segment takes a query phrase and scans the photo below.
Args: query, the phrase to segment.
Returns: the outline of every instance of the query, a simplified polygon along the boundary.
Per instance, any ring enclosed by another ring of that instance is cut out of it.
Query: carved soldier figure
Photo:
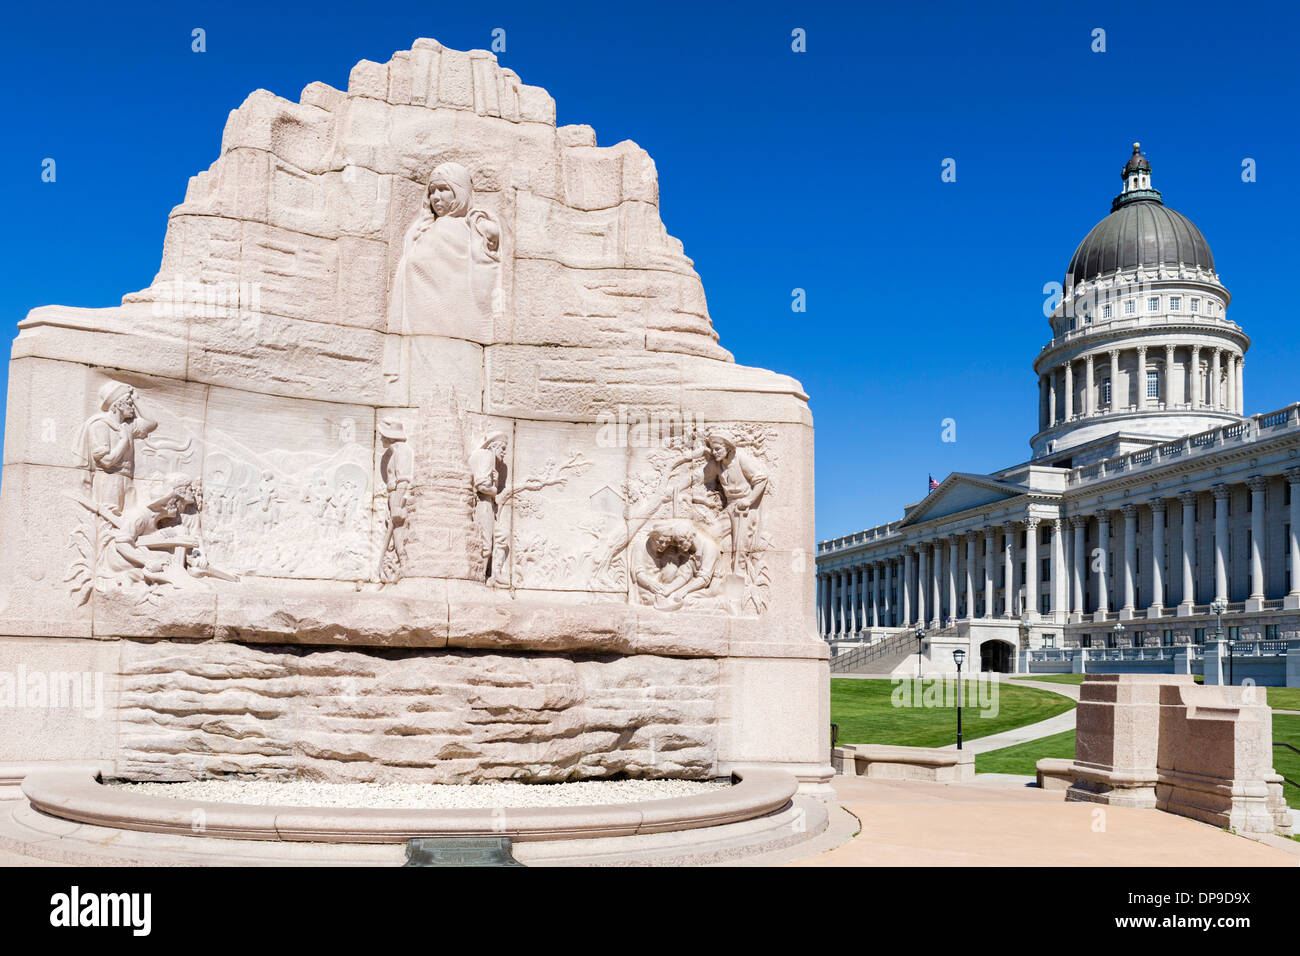
[[[505,571],[494,558],[495,542],[496,519],[500,503],[499,498],[504,491],[506,480],[505,456],[508,449],[508,438],[504,431],[491,431],[483,440],[479,448],[470,454],[468,461],[474,493],[476,497],[474,521],[479,533],[480,546],[485,564],[487,581]]]
[[[135,442],[146,437],[157,428],[157,423],[140,415],[135,403],[135,391],[130,385],[110,380],[99,388],[100,412],[88,418],[79,431],[74,449],[79,464],[86,469],[85,484],[89,497],[102,508],[120,515],[132,499],[135,468]]]
[[[388,529],[385,542],[380,554],[380,580],[397,580],[406,559],[409,530],[408,519],[410,509],[414,502],[411,486],[414,470],[414,458],[402,423],[392,417],[380,420],[377,430],[384,449],[380,462],[380,475],[387,492],[388,514]],[[390,551],[394,557],[389,560]]]

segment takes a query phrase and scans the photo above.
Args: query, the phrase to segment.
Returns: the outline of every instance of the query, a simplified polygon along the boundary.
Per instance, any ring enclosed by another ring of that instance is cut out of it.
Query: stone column
[[[1235,381],[1235,367],[1236,357],[1234,353],[1227,351],[1224,357],[1224,405],[1226,410],[1236,412]]]
[[[1146,382],[1147,360],[1147,346],[1143,345],[1137,347],[1137,405],[1139,409],[1147,408]]]
[[[1048,415],[1049,427],[1057,423],[1057,412],[1058,408],[1057,393],[1058,388],[1056,380],[1056,370],[1052,369],[1047,373],[1048,381],[1048,395],[1049,411]]]
[[[844,600],[845,584],[849,584],[843,570],[835,571],[835,634],[840,637],[844,636]]]
[[[957,583],[957,578],[959,563],[959,550],[960,536],[955,534],[948,534],[948,552],[946,581],[947,587],[947,616],[955,621],[958,617],[959,611]]]
[[[825,628],[824,599],[825,587],[825,573],[820,573],[816,575],[816,618],[819,637],[826,634]]]
[[[869,563],[862,566],[859,571],[859,588],[857,601],[858,613],[857,623],[859,632],[865,630],[870,626],[871,577],[873,572],[873,566]]]
[[[1189,387],[1188,391],[1190,404],[1193,409],[1199,408],[1203,405],[1204,391],[1201,378],[1200,363],[1200,346],[1192,346],[1191,351],[1191,357],[1189,362],[1188,373]]]
[[[1226,484],[1219,483],[1212,487],[1215,501],[1215,522],[1214,545],[1215,575],[1215,600],[1228,601],[1227,557],[1228,529],[1228,501],[1230,490]]]
[[[1003,551],[1004,555],[1003,602],[1003,616],[1008,619],[1014,618],[1014,546],[1015,522],[1008,521],[1002,525],[1004,536]]]
[[[1104,621],[1107,615],[1109,602],[1108,587],[1109,528],[1110,520],[1110,515],[1108,510],[1103,509],[1097,512],[1096,516],[1098,523],[1098,547],[1101,552],[1098,561],[1097,577],[1098,591],[1095,614],[1095,621]]]
[[[1064,365],[1064,381],[1063,385],[1064,395],[1064,420],[1068,421],[1074,417],[1073,396],[1074,387],[1073,384],[1073,361],[1067,361]]]
[[[860,569],[856,566],[850,568],[847,573],[845,624],[846,633],[853,636],[858,631],[860,623],[860,616],[857,608],[860,574]]]
[[[1120,620],[1128,620],[1132,618],[1135,605],[1136,541],[1137,535],[1137,509],[1135,505],[1127,504],[1120,509],[1124,517],[1124,527],[1123,586],[1123,603],[1120,615]]]
[[[1119,382],[1118,378],[1119,368],[1119,349],[1113,349],[1109,351],[1111,392],[1110,397],[1109,411],[1113,411],[1121,407],[1118,401],[1119,389]]]
[[[931,617],[932,627],[936,629],[942,626],[943,613],[942,604],[942,572],[943,546],[941,542],[937,540],[932,543],[932,557],[931,604],[932,608]]]
[[[881,562],[873,562],[871,566],[872,583],[870,625],[873,630],[880,627],[881,616],[882,574],[883,569]]]
[[[1216,410],[1222,407],[1220,378],[1221,372],[1221,359],[1223,350],[1219,348],[1214,348],[1212,356],[1209,392],[1209,404],[1211,408]]]
[[[1152,600],[1148,612],[1148,617],[1157,617],[1161,616],[1165,598],[1165,591],[1163,561],[1165,554],[1165,536],[1166,502],[1164,498],[1155,498],[1150,503],[1152,514],[1152,536],[1151,559]]]
[[[900,626],[909,627],[913,624],[912,612],[913,604],[911,592],[911,584],[913,573],[913,557],[916,549],[909,545],[904,548],[902,587],[900,587],[901,615]]]
[[[1039,615],[1038,527],[1042,519],[1037,516],[1030,515],[1026,517],[1025,592],[1026,616],[1029,621],[1038,621]]]
[[[1180,616],[1190,615],[1195,602],[1194,558],[1195,554],[1195,512],[1197,496],[1196,492],[1187,491],[1179,494],[1179,499],[1182,505],[1182,543],[1181,552],[1182,588],[1178,612]]]
[[[917,579],[915,624],[927,625],[927,609],[930,585],[929,578],[929,545],[922,543],[916,547],[918,570]]]
[[[1065,571],[1065,559],[1064,534],[1065,520],[1058,515],[1052,521],[1050,567],[1051,571],[1050,596],[1052,618],[1054,623],[1063,623],[1067,620],[1068,588]]]
[[[967,532],[966,537],[966,560],[965,579],[966,601],[966,617],[973,620],[976,616],[976,605],[974,585],[974,580],[976,560],[976,532]]]
[[[828,606],[827,611],[828,635],[834,638],[837,633],[837,625],[836,592],[838,572],[832,571],[828,573]]]
[[[1089,416],[1096,414],[1096,402],[1094,380],[1094,355],[1088,354],[1085,361],[1085,380],[1084,413]]]
[[[1245,404],[1244,401],[1244,355],[1237,357],[1236,366],[1236,388],[1235,393],[1237,404],[1237,413],[1244,415]]]
[[[890,559],[885,562],[884,572],[885,570],[883,597],[883,626],[888,627],[894,626],[893,619],[894,606],[895,602],[892,593],[894,585],[894,559]]]
[[[1165,345],[1165,373],[1163,377],[1163,404],[1165,408],[1173,408],[1173,376],[1175,347],[1171,345]]]
[[[984,558],[983,562],[984,580],[984,617],[991,618],[995,616],[995,602],[993,578],[994,548],[994,530],[991,526],[984,529]]]
[[[1084,603],[1084,578],[1086,563],[1085,553],[1087,516],[1075,515],[1070,518],[1073,539],[1072,596],[1070,620],[1079,623],[1085,610]]]
[[[855,633],[863,631],[867,625],[867,609],[869,601],[868,596],[870,570],[868,565],[862,565],[855,570],[854,617]]]
[[[1251,476],[1247,482],[1251,495],[1251,546],[1249,555],[1251,588],[1245,611],[1262,611],[1265,597],[1265,570],[1263,560],[1263,551],[1265,531],[1265,504],[1267,480],[1264,476]]]
[[[828,572],[824,575],[825,583],[822,612],[823,624],[823,631],[829,638],[833,633],[833,612],[832,608],[833,596],[833,585],[834,581],[832,572]]]
[[[1046,374],[1040,375],[1040,405],[1039,416],[1040,430],[1046,429],[1049,425],[1048,412],[1048,378]]]
[[[845,569],[841,574],[840,605],[840,634],[850,636],[852,629],[851,604],[851,587],[852,569]]]
[[[1300,609],[1300,467],[1287,468],[1284,474],[1289,484],[1290,496],[1289,513],[1290,525],[1287,545],[1290,556],[1290,569],[1289,592],[1284,601],[1284,609]]]

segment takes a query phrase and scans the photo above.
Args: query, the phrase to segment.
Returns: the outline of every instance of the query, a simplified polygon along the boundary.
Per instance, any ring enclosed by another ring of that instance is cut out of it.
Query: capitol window
[[[1101,395],[1100,399],[1100,403],[1108,406],[1111,402],[1111,379],[1107,377],[1102,379],[1100,390]]]
[[[1160,301],[1159,297],[1149,297],[1147,307],[1149,312],[1154,312],[1159,310]]]
[[[1112,307],[1109,303],[1102,305],[1102,317],[1105,319],[1110,319],[1112,316]]]
[[[1124,306],[1124,315],[1132,315],[1136,313],[1136,305],[1135,301],[1130,299],[1125,301]]]
[[[1159,398],[1159,374],[1157,370],[1148,370],[1146,380],[1146,394],[1148,398]]]
[[[1193,313],[1198,313],[1200,305],[1200,300],[1196,298],[1192,298],[1190,301],[1190,311]]]
[[[1171,296],[1169,307],[1171,311],[1177,311],[1181,309],[1181,296]]]

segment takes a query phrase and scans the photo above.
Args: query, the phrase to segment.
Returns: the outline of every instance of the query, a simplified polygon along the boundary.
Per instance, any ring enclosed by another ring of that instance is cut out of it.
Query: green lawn
[[[1057,758],[1072,759],[1075,755],[1075,730],[1069,730],[1050,736],[977,755],[975,763],[977,773],[1000,773],[1032,776],[1036,774],[1037,760],[1045,758]]]
[[[1300,748],[1300,715],[1282,715],[1274,714],[1273,719],[1273,741],[1289,743],[1293,747]],[[1300,784],[1300,755],[1283,747],[1273,747],[1274,768],[1281,775]],[[1300,808],[1300,789],[1284,783],[1283,788],[1288,807]]]
[[[1267,701],[1270,707],[1277,709],[1300,711],[1300,687],[1267,687]]]
[[[831,679],[831,720],[839,725],[839,741],[846,744],[877,744],[934,747],[955,743],[956,723],[956,705],[936,706],[937,700],[925,700],[927,691],[933,696],[936,682],[842,679]],[[1069,698],[1047,691],[999,682],[991,686],[996,692],[996,707],[978,708],[973,688],[968,683],[962,711],[964,739],[975,739],[1045,720],[1076,706]],[[985,683],[985,694],[989,694],[990,684]]]

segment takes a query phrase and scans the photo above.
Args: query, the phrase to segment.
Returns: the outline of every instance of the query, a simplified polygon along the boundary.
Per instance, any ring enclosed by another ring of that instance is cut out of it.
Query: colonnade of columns
[[[1244,413],[1244,356],[1229,348],[1202,346],[1178,346],[1170,344],[1101,350],[1071,359],[1040,374],[1039,430],[1070,420],[1118,411],[1176,407]],[[1128,382],[1135,395],[1120,395],[1117,370],[1131,368]],[[1147,385],[1148,371],[1158,372],[1158,396],[1148,396]],[[1110,383],[1109,391],[1102,387],[1107,379]]]
[[[946,620],[970,616],[965,609],[974,608],[983,616],[1017,617],[1020,610],[1016,594],[1015,536],[1022,522],[1010,522],[998,527],[907,545],[900,556],[818,573],[818,622],[823,636],[851,636],[872,628],[925,626],[940,627]],[[965,563],[959,561],[964,549]],[[883,591],[876,590],[883,580]]]
[[[1024,519],[936,539],[907,542],[900,554],[847,567],[819,569],[817,599],[819,629],[823,637],[853,636],[871,628],[939,627],[955,619],[998,617],[1079,621],[1091,613],[1096,620],[1191,613],[1195,606],[1241,594],[1246,610],[1261,610],[1265,600],[1283,598],[1300,608],[1300,466],[1283,472],[1289,489],[1285,551],[1290,569],[1280,593],[1269,593],[1269,558],[1265,548],[1268,475],[1247,478],[1249,526],[1245,581],[1231,581],[1232,566],[1244,563],[1229,558],[1231,484],[1219,483],[1209,488],[1213,514],[1199,514],[1203,491],[1189,491],[1061,517],[1026,515]],[[1198,593],[1198,542],[1211,535],[1209,586]],[[1180,533],[1174,541],[1168,534],[1170,514],[1179,514]],[[1140,526],[1151,530],[1139,548]],[[1149,582],[1149,592],[1140,594],[1139,581]],[[1282,522],[1273,501],[1275,526]]]

